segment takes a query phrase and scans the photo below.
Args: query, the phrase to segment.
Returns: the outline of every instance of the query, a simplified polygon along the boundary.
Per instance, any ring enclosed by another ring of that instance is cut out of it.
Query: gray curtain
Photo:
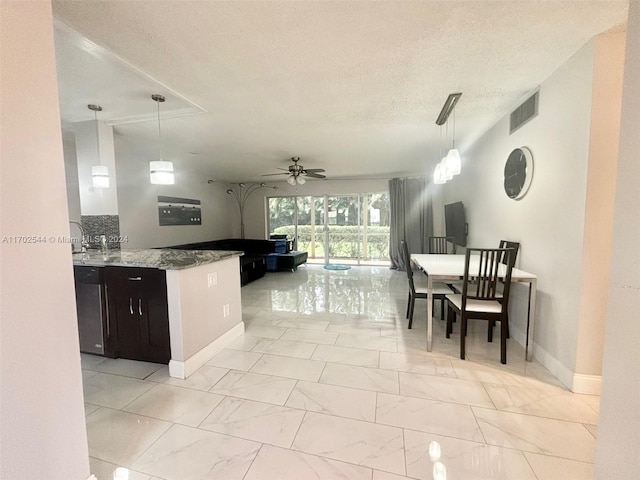
[[[428,237],[433,235],[433,219],[432,204],[428,188],[429,184],[425,178],[394,178],[389,181],[390,205],[390,244],[389,253],[393,269],[405,270],[406,266],[402,260],[400,249],[400,240],[406,240],[410,253],[428,253]]]

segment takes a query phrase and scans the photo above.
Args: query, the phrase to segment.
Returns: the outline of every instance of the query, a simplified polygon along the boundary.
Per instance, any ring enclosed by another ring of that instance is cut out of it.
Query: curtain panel
[[[393,269],[406,270],[406,266],[402,260],[400,241],[406,240],[410,253],[428,253],[428,237],[433,235],[433,216],[431,196],[428,190],[429,184],[426,178],[394,178],[389,181],[390,211],[390,244],[389,253]]]

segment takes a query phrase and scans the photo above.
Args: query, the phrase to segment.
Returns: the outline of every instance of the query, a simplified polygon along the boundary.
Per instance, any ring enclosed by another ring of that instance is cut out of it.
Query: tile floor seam
[[[588,429],[585,426],[585,422],[578,421],[574,420],[570,420],[554,417],[545,416],[537,414],[528,413],[522,412],[518,412],[496,408],[492,409],[486,407],[478,406],[469,406],[472,408],[483,409],[495,412],[511,415],[518,415],[526,417],[553,421],[569,423],[571,424],[580,425],[585,428],[586,431],[590,433]]]
[[[263,447],[264,447],[264,443],[261,443],[261,444],[256,453],[256,454],[251,461],[250,465],[249,466],[244,474],[242,478],[244,480],[249,473],[254,464],[256,459],[260,453]]]

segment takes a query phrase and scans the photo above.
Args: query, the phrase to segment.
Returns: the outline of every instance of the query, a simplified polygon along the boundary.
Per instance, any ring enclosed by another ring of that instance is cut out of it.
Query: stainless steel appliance
[[[105,335],[107,326],[107,319],[105,295],[104,268],[85,266],[75,266],[74,269],[79,336],[81,352],[105,355]]]

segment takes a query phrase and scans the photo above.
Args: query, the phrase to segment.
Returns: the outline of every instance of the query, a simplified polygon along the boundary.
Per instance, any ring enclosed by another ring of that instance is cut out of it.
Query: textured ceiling
[[[156,151],[152,138],[157,135],[156,106],[149,95],[162,92],[168,99],[161,107],[165,157],[176,162],[176,169],[192,169],[216,179],[230,181],[255,180],[290,164],[287,158],[299,155],[307,168],[325,168],[328,178],[383,177],[429,173],[439,158],[441,131],[434,122],[449,92],[464,92],[456,108],[456,144],[462,150],[514,107],[597,33],[625,24],[628,5],[627,1],[500,1],[318,2],[296,1],[100,1],[54,0],[56,47],[63,125],[94,118],[85,105],[98,102],[104,109],[100,118],[114,123],[116,135],[127,138],[118,154],[127,155],[126,147],[135,144],[138,155],[147,145],[150,159]]]

